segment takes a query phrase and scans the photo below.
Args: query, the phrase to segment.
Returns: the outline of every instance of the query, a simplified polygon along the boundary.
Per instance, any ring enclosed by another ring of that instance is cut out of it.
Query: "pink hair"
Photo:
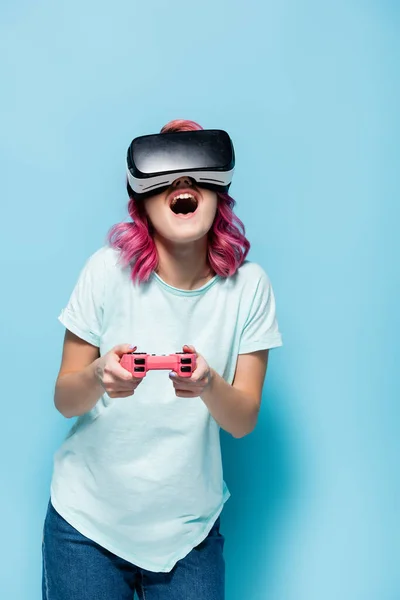
[[[143,202],[137,202],[133,199],[129,182],[127,188],[129,197],[128,212],[133,222],[116,224],[111,229],[108,236],[108,240],[112,248],[120,250],[123,266],[131,265],[131,277],[134,282],[146,282],[158,266],[158,256],[156,246],[152,234],[152,226],[147,217]],[[218,193],[218,202],[216,215],[208,236],[208,262],[213,271],[221,277],[233,276],[245,260],[251,245],[245,236],[245,229],[241,220],[234,214],[233,210],[235,203],[234,199],[226,193]],[[174,120],[163,127],[161,133],[180,131],[191,131],[199,130],[203,128],[193,121],[185,120]]]

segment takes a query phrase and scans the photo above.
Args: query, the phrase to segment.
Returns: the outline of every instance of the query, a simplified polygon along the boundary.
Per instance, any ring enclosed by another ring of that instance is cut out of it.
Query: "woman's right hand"
[[[133,352],[137,349],[128,344],[122,344],[114,347],[107,353],[99,358],[95,362],[95,376],[110,398],[125,398],[133,395],[136,389],[141,382],[143,378],[136,378],[128,371],[121,366],[120,361],[123,354]]]

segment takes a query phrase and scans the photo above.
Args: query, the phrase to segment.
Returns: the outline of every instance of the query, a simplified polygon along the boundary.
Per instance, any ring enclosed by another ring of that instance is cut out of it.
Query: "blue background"
[[[14,600],[40,600],[42,523],[47,503],[53,454],[71,424],[56,412],[51,401],[60,358],[63,331],[57,320],[86,258],[103,243],[108,227],[126,217],[124,159],[127,146],[133,136],[156,131],[171,118],[191,118],[208,127],[227,128],[237,148],[237,170],[231,190],[253,246],[250,258],[262,264],[273,281],[285,347],[272,354],[258,429],[250,437],[237,441],[223,435],[225,475],[233,495],[224,512],[228,600],[396,600],[400,597],[399,366],[399,135],[399,3],[391,1],[331,0],[221,2],[205,0],[201,3],[148,1],[64,2],[1,1],[0,9],[0,111],[1,293],[0,300],[2,429],[0,439],[2,490],[0,501],[3,556],[0,565],[0,596]]]

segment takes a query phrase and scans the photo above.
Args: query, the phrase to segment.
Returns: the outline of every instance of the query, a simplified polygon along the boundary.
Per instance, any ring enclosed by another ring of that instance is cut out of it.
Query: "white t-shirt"
[[[105,393],[92,410],[78,418],[55,456],[50,498],[56,510],[81,533],[115,554],[146,570],[167,572],[207,536],[229,495],[223,476],[218,425],[200,398],[177,398],[167,371],[149,371],[131,398],[112,399]],[[100,348],[101,356],[117,344],[129,343],[138,347],[137,351],[158,354],[181,352],[184,344],[191,344],[228,383],[233,382],[238,354],[276,347],[282,344],[275,313],[275,299],[269,279],[261,267],[246,261],[234,276],[225,279],[216,276],[200,288],[189,291],[171,287],[154,274],[146,284],[133,284],[129,269],[119,265],[119,252],[105,246],[91,256],[83,269],[67,306],[58,318],[72,333]]]

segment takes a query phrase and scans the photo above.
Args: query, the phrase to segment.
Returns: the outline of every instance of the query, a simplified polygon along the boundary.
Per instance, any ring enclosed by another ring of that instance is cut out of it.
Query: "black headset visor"
[[[199,187],[209,188],[221,192],[227,192],[231,183],[235,164],[235,158],[233,144],[228,134],[221,130],[199,130],[197,131],[163,133],[138,137],[133,140],[129,147],[127,155],[127,171],[128,181],[135,198],[140,199],[159,193],[169,187],[177,179],[182,176],[191,177]]]

